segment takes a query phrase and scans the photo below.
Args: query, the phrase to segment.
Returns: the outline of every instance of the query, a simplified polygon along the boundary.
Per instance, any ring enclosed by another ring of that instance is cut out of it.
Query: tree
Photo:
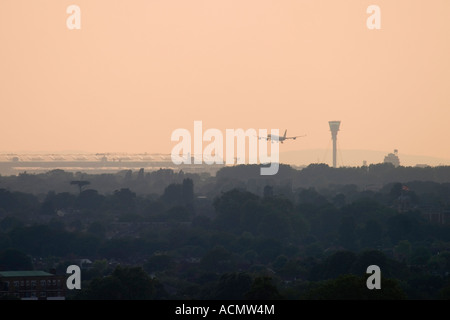
[[[288,261],[288,258],[284,255],[279,255],[275,260],[272,265],[275,271],[279,272],[284,268]]]
[[[418,273],[410,276],[407,281],[407,292],[410,299],[415,300],[425,300],[434,299],[438,298],[441,290],[443,290],[445,283],[444,279],[440,276],[431,274],[422,273]]]
[[[298,198],[300,205],[306,205],[308,204],[314,206],[321,206],[326,204],[327,200],[321,195],[317,192],[315,188],[311,187],[310,188],[301,190],[298,196]]]
[[[222,300],[240,300],[244,299],[244,295],[249,291],[251,287],[252,281],[251,277],[246,273],[226,273],[221,276],[218,284],[213,294],[213,299]]]
[[[274,193],[273,188],[273,186],[266,185],[264,188],[263,193],[263,197],[266,198],[273,197]]]
[[[183,222],[189,221],[191,212],[186,207],[182,206],[174,206],[166,211],[161,217],[163,217],[163,221],[174,221]]]
[[[259,238],[254,241],[253,245],[253,249],[256,251],[262,262],[267,263],[274,260],[275,259],[280,255],[282,250],[282,246],[281,242],[276,239],[272,238]]]
[[[159,254],[151,256],[143,265],[145,271],[149,273],[149,274],[166,270],[169,270],[174,264],[173,258],[171,256],[164,254]]]
[[[345,206],[346,204],[346,196],[342,193],[340,193],[333,197],[333,203],[336,207],[341,208]]]
[[[79,194],[81,194],[83,187],[84,187],[90,184],[90,182],[89,181],[81,180],[75,180],[70,182],[71,185],[77,185],[79,189]]]
[[[346,217],[342,218],[341,224],[339,228],[339,236],[340,242],[345,248],[350,250],[355,249],[356,245],[356,227],[355,223],[354,218],[350,216],[351,217]]]
[[[250,300],[274,300],[283,299],[277,288],[273,283],[272,278],[267,276],[261,276],[255,278],[251,286],[249,291],[245,295],[245,299]]]
[[[259,235],[270,238],[278,239],[282,240],[286,240],[290,238],[292,234],[292,225],[288,216],[286,213],[269,212],[263,216],[258,226],[258,231]]]
[[[111,275],[101,278],[96,278],[91,281],[87,289],[79,293],[74,299],[87,300],[151,300],[163,298],[166,294],[162,286],[157,280],[153,279],[140,267],[125,267],[117,266],[114,270]]]
[[[387,256],[383,252],[376,250],[367,250],[358,254],[357,258],[352,267],[352,271],[356,274],[361,275],[365,274],[368,266],[375,265],[379,266],[382,271],[383,277],[388,277],[392,276]]]
[[[374,289],[372,290],[368,289],[366,283],[367,277],[362,277],[354,275],[342,275],[335,279],[331,279],[321,283],[316,287],[309,290],[303,297],[304,299],[311,300],[402,300],[407,298],[406,294],[402,290],[397,280],[385,278],[381,277],[381,290]]]
[[[52,201],[50,200],[45,200],[41,206],[40,211],[39,209],[40,214],[47,215],[54,215],[56,214],[56,210],[54,205]]]
[[[409,261],[411,255],[412,249],[411,243],[407,240],[402,240],[398,242],[398,243],[394,248],[394,253],[398,260],[406,262],[410,262]]]
[[[55,195],[50,199],[53,203],[54,206],[56,210],[62,209],[71,208],[74,206],[76,200],[76,196],[68,192],[63,192]]]
[[[93,221],[89,226],[87,230],[87,232],[98,236],[101,238],[105,237],[106,229],[103,223],[99,221]]]
[[[105,197],[104,196],[99,194],[97,190],[91,189],[86,190],[82,191],[78,197],[76,204],[80,209],[93,210],[99,209],[100,207],[103,203]]]
[[[110,270],[109,265],[108,267],[108,262],[105,258],[101,260],[96,260],[93,262],[91,267],[85,270],[83,270],[83,277],[82,275],[83,280],[91,280],[95,278],[101,278],[112,272],[114,270]],[[67,263],[63,265],[66,266],[71,264],[73,263]],[[67,271],[65,269],[61,271],[63,272]]]
[[[4,250],[11,247],[11,240],[8,235],[4,233],[0,233],[0,251]]]
[[[403,184],[398,182],[393,184],[391,189],[389,193],[389,199],[391,203],[398,199],[402,193],[402,190]]]
[[[223,230],[239,232],[243,213],[245,208],[250,201],[254,203],[259,201],[259,197],[252,193],[245,191],[241,191],[237,189],[234,189],[224,193],[219,197],[214,200],[213,205],[218,215],[215,221],[216,226]]]
[[[8,232],[16,228],[22,227],[24,223],[18,218],[14,216],[8,216],[4,218],[3,218],[0,223],[0,230],[5,231],[3,232]]]
[[[131,239],[127,238],[113,238],[103,243],[99,250],[102,257],[108,258],[121,259],[125,259],[135,252],[133,252],[133,245]]]
[[[431,254],[428,248],[423,246],[419,246],[414,249],[411,255],[411,264],[416,265],[426,265],[429,260],[431,256]]]
[[[311,271],[311,280],[318,280],[335,278],[341,275],[350,273],[352,267],[356,260],[356,254],[350,251],[342,250],[334,253],[330,256],[325,259],[325,261],[320,264],[313,267]]]
[[[366,224],[363,230],[363,232],[361,236],[361,241],[363,246],[366,247],[376,247],[381,243],[381,239],[383,234],[383,231],[381,226],[377,221],[373,220],[369,220]]]
[[[132,192],[129,188],[122,188],[119,190],[115,190],[113,195],[112,196],[112,201],[115,209],[122,210],[130,212],[134,212],[135,211],[136,199],[136,193]]]
[[[226,272],[232,270],[234,267],[234,263],[233,254],[222,246],[217,246],[209,251],[202,257],[201,262],[202,267],[208,270],[213,270],[221,272]]]
[[[14,271],[25,270],[33,270],[33,266],[32,263],[31,258],[21,251],[16,249],[6,249],[0,253],[0,270],[6,271],[10,270]]]
[[[182,194],[182,186],[179,184],[170,184],[170,185],[166,187],[162,196],[161,197],[164,203],[171,205],[172,204],[177,204],[181,202]]]
[[[187,178],[183,180],[182,185],[182,192],[183,204],[188,207],[192,207],[194,200],[194,187],[193,180],[189,178]]]
[[[438,298],[442,300],[450,300],[450,283],[446,283],[448,284],[440,290],[438,294]]]
[[[0,189],[0,208],[4,209],[7,212],[12,210],[17,206],[17,202],[11,192],[5,189]]]

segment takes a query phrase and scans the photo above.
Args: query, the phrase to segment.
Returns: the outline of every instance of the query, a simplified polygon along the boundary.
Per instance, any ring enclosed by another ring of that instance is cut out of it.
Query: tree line
[[[360,184],[327,183],[321,186],[298,187],[282,173],[292,170],[285,166],[276,181],[258,176],[251,178],[254,166],[240,166],[218,173],[216,177],[194,176],[164,172],[176,181],[168,184],[159,192],[137,192],[129,185],[117,184],[118,188],[110,192],[102,192],[94,188],[97,177],[76,177],[66,172],[51,172],[57,181],[65,181],[70,190],[60,192],[52,190],[42,194],[5,188],[0,188],[0,270],[55,270],[63,274],[68,264],[76,264],[79,259],[89,259],[94,263],[82,269],[84,290],[78,294],[70,293],[70,299],[350,299],[433,299],[448,298],[450,293],[450,220],[445,221],[449,207],[450,185],[446,182],[437,182],[430,179],[405,181],[391,180],[376,189]],[[365,287],[366,267],[372,264],[380,265],[383,276],[382,285],[388,289],[372,293]],[[333,168],[313,166],[308,169],[314,171],[319,181],[333,181],[322,170],[333,172]],[[441,217],[436,222],[429,217]],[[129,290],[123,287],[129,281]],[[135,181],[132,173],[129,181]]]

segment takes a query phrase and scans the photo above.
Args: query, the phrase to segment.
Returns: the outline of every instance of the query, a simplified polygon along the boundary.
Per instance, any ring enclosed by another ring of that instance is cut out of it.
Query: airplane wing
[[[259,140],[263,139],[267,140],[269,140],[272,139],[268,136],[257,136]]]
[[[284,139],[293,139],[294,140],[299,137],[304,137],[307,135],[303,135],[299,136],[287,137]]]

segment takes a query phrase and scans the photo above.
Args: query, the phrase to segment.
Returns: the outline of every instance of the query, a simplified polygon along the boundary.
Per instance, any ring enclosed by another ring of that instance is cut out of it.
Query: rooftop
[[[46,276],[52,276],[54,275],[43,271],[0,271],[0,277],[27,277]]]

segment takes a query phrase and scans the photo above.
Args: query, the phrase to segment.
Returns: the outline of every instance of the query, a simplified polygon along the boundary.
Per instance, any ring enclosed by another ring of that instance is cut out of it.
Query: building
[[[450,210],[444,210],[444,209],[440,207],[426,206],[422,206],[420,209],[422,213],[422,216],[430,222],[433,223],[441,224],[450,225]]]
[[[401,164],[400,163],[398,155],[398,150],[396,149],[395,148],[394,153],[389,153],[384,159],[384,163],[391,163],[396,167],[397,167]]]
[[[23,300],[65,300],[66,286],[66,275],[57,275],[41,271],[0,271],[0,296],[7,295],[15,296]]]

